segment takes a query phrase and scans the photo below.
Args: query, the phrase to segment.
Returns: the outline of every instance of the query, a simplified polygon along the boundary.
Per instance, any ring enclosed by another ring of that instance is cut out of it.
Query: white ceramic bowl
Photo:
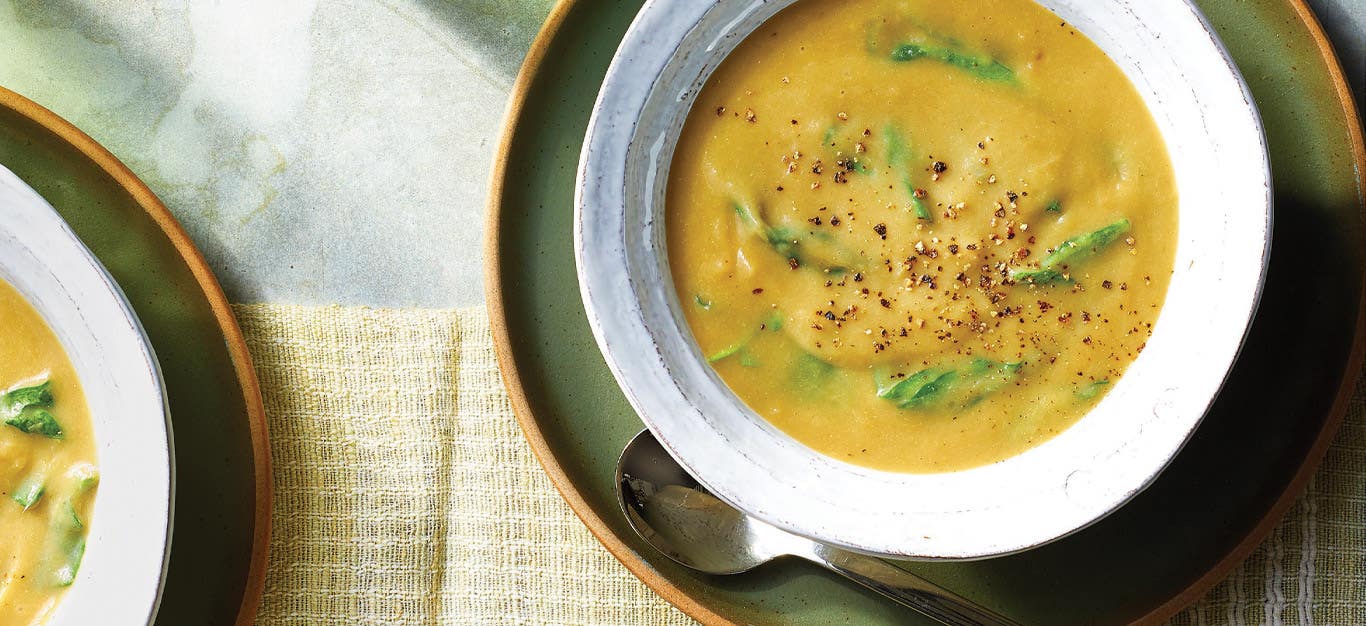
[[[873,471],[818,454],[785,435],[740,402],[706,363],[685,324],[668,268],[663,219],[665,188],[676,139],[693,100],[716,65],[750,32],[793,0],[652,0],[639,13],[611,64],[591,119],[581,159],[576,200],[575,246],[583,300],[598,343],[628,400],[671,454],[718,496],[741,509],[794,533],[867,553],[915,559],[972,559],[1024,550],[1070,534],[1113,511],[1148,485],[1178,452],[1212,403],[1237,355],[1257,304],[1268,255],[1271,211],[1270,177],[1263,132],[1248,91],[1222,46],[1197,10],[1185,0],[1042,0],[1042,4],[1096,42],[1126,72],[1155,116],[1172,158],[1180,197],[1178,250],[1167,300],[1147,347],[1105,398],[1073,427],[1033,450],[989,466],[945,474],[917,475]]]
[[[48,626],[103,624],[138,625],[151,623],[159,601],[169,549],[172,512],[173,472],[168,414],[160,371],[146,335],[121,289],[53,208],[7,168],[0,167],[0,277],[11,284],[34,306],[55,333],[74,364],[88,402],[94,426],[100,476],[83,561],[76,580],[59,605]]]

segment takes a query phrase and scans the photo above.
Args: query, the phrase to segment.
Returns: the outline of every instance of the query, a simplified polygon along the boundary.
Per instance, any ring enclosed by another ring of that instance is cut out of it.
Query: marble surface
[[[362,304],[393,306],[457,306],[481,303],[481,230],[488,173],[506,97],[526,49],[553,0],[236,0],[232,1],[0,0],[0,82],[69,118],[120,157],[164,200],[200,245],[233,301]]]
[[[74,122],[120,157],[164,200],[200,245],[233,301],[445,307],[482,303],[482,231],[488,173],[507,96],[521,59],[554,0],[69,0],[0,0],[0,84],[26,95]],[[1366,82],[1366,3],[1361,0],[1311,0],[1331,34],[1359,93]]]

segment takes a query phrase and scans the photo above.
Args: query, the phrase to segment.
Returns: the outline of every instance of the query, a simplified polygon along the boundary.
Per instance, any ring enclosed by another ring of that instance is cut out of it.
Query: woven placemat
[[[275,502],[270,565],[258,623],[265,626],[331,624],[691,624],[691,620],[650,591],[602,548],[559,497],[523,440],[498,373],[486,314],[482,308],[454,310],[380,310],[360,308],[242,305],[235,307],[261,379],[274,459]],[[1366,624],[1366,402],[1358,392],[1341,433],[1306,494],[1268,540],[1242,567],[1198,604],[1173,620],[1178,624]]]

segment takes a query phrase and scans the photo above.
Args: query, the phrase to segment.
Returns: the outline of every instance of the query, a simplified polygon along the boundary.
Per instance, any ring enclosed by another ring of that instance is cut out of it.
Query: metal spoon
[[[1017,624],[912,574],[883,561],[805,539],[748,516],[710,494],[669,455],[647,429],[628,443],[619,461],[616,475],[618,497],[627,519],[640,536],[665,555],[683,565],[710,574],[732,574],[744,572],[780,556],[796,556],[807,559],[946,625],[957,626],[1005,626]]]

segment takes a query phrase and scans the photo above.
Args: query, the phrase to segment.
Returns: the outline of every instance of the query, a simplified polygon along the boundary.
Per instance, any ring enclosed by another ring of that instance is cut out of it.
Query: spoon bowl
[[[632,528],[649,544],[679,564],[710,574],[725,575],[742,573],[778,557],[797,556],[813,562],[942,623],[958,626],[1001,626],[1015,623],[910,573],[881,560],[829,546],[794,535],[745,514],[711,493],[675,461],[649,430],[644,430],[628,443],[617,464],[616,479],[618,500]]]
[[[722,575],[742,573],[775,558],[799,551],[808,542],[744,514],[712,495],[672,459],[647,429],[632,439],[622,454],[617,470],[617,485],[622,508],[633,528],[651,545],[680,564],[706,573]]]

